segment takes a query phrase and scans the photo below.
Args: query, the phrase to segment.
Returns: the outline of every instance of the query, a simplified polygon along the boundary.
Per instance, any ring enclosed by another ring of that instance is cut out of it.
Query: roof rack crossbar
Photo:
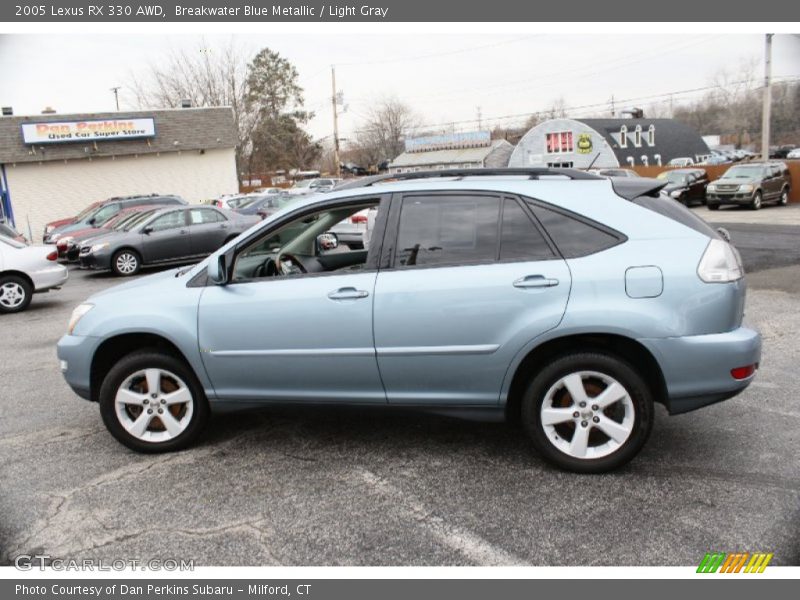
[[[530,179],[538,179],[544,177],[562,176],[574,180],[595,180],[604,178],[587,172],[566,168],[472,168],[470,169],[447,169],[400,173],[389,173],[371,176],[351,181],[347,181],[335,187],[335,191],[368,187],[386,181],[445,178],[457,178],[461,179],[471,176],[526,176]]]

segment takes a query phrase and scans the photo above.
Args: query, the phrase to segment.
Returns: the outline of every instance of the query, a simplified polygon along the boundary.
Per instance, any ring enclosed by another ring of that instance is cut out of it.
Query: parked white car
[[[30,303],[33,294],[48,291],[64,284],[68,278],[68,271],[66,267],[57,263],[58,253],[52,246],[29,246],[3,236],[0,240],[0,313],[11,313],[23,311]]]
[[[667,166],[676,167],[690,167],[695,164],[695,160],[690,157],[677,157],[679,158],[674,158],[667,163]]]
[[[800,159],[800,148],[796,148],[792,150],[787,154],[787,159]]]

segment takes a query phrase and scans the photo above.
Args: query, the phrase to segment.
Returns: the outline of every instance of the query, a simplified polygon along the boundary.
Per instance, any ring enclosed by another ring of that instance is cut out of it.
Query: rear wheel
[[[111,264],[113,272],[120,276],[130,276],[135,274],[141,269],[141,259],[137,252],[129,249],[124,249],[115,253],[112,259]]]
[[[30,283],[21,277],[13,275],[0,277],[0,313],[11,313],[20,312],[27,308],[32,298],[33,289]]]
[[[99,397],[101,416],[108,430],[119,442],[136,451],[147,453],[167,452],[187,447],[199,436],[209,417],[209,407],[201,385],[189,367],[182,361],[170,355],[157,351],[144,351],[131,354],[119,361],[107,374],[101,386]]]
[[[754,195],[750,206],[752,210],[759,210],[762,205],[762,193],[758,190]]]
[[[650,390],[638,373],[627,363],[611,355],[596,353],[575,353],[558,358],[532,377],[522,399],[522,416],[524,425],[534,444],[547,460],[564,469],[581,473],[598,473],[613,470],[627,463],[641,450],[649,435],[653,421],[653,399]]]

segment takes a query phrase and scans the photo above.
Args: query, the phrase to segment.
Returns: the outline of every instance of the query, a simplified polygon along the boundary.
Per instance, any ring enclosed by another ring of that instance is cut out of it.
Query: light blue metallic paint
[[[578,212],[625,234],[629,240],[604,252],[578,259],[323,275],[189,289],[185,282],[237,242],[232,242],[180,278],[171,271],[118,286],[90,299],[96,306],[79,323],[73,335],[61,338],[57,354],[69,364],[66,380],[82,395],[88,390],[91,359],[101,340],[124,333],[147,332],[163,336],[181,350],[211,399],[255,401],[317,401],[443,405],[499,406],[505,402],[515,371],[527,354],[546,341],[577,334],[614,334],[638,341],[656,358],[674,400],[735,394],[750,382],[733,380],[729,369],[760,361],[759,334],[741,327],[745,290],[744,281],[712,285],[701,282],[695,270],[709,241],[706,236],[615,196],[608,181],[531,181],[493,178],[485,180],[402,182],[308,198],[284,208],[242,235],[243,240],[285,216],[326,199],[370,196],[387,191],[480,190],[518,194]],[[664,289],[655,297],[631,297],[626,291],[626,270],[643,266],[661,269]],[[531,274],[559,281],[552,287],[521,289],[512,284]],[[333,301],[327,295],[344,286],[370,292],[365,298]]]

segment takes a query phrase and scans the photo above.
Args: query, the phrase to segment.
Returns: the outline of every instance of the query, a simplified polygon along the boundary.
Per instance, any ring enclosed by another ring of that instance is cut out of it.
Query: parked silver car
[[[31,301],[33,294],[45,292],[62,286],[68,280],[68,270],[64,266],[57,263],[58,253],[53,247],[39,246],[30,246],[10,238],[0,236],[0,313],[8,313],[19,312],[27,308]]]

